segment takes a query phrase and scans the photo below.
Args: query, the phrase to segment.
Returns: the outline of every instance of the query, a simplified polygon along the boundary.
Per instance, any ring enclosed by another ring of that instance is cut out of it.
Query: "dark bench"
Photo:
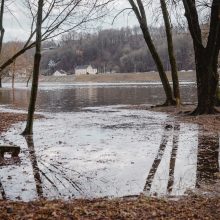
[[[0,144],[0,159],[4,159],[4,154],[7,153],[11,153],[12,158],[17,157],[18,157],[18,156],[20,152],[20,147],[7,145],[3,145],[1,146]]]

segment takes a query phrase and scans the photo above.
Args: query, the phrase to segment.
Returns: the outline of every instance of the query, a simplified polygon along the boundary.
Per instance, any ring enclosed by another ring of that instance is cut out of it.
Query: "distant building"
[[[97,69],[92,67],[91,65],[83,65],[81,66],[77,66],[75,69],[75,75],[94,75],[98,73]]]
[[[66,76],[67,74],[65,71],[61,70],[58,71],[58,70],[54,72],[53,75],[54,76]]]

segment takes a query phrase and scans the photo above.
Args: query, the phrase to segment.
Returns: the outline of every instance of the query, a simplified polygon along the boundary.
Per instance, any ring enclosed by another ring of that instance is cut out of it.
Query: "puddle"
[[[219,135],[210,134],[211,138],[207,138],[198,125],[192,124],[178,123],[166,114],[139,110],[127,110],[109,106],[105,107],[84,108],[81,112],[65,113],[52,113],[48,119],[36,120],[34,128],[34,137],[23,138],[20,134],[24,127],[24,123],[20,123],[3,135],[4,143],[8,140],[21,147],[20,163],[16,165],[4,166],[0,167],[0,190],[6,199],[29,201],[44,197],[49,199],[60,198],[64,199],[77,198],[117,197],[143,194],[158,196],[181,196],[189,190],[199,186],[200,182],[209,180],[214,181],[214,175],[219,169]]]

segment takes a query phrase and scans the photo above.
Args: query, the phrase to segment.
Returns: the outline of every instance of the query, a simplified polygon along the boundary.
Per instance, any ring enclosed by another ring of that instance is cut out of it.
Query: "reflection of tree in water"
[[[37,160],[36,155],[33,139],[33,136],[25,136],[26,141],[28,146],[30,158],[31,163],[33,171],[34,179],[35,181],[37,194],[39,198],[42,198],[43,196],[43,191],[42,182],[40,174],[40,170],[39,169]]]
[[[175,167],[176,157],[178,146],[179,137],[180,125],[175,122],[174,127],[170,124],[166,124],[164,128],[164,132],[162,136],[161,143],[157,154],[151,168],[146,181],[144,188],[144,192],[149,192],[151,188],[153,180],[155,176],[156,172],[163,157],[169,138],[172,134],[173,132],[173,143],[171,156],[170,163],[169,174],[169,178],[167,187],[169,194],[172,190],[174,181],[174,171]]]
[[[169,178],[167,188],[168,192],[171,193],[173,188],[174,180],[174,173],[176,161],[178,147],[179,141],[180,128],[180,124],[175,124],[174,127],[173,140],[172,145],[172,149],[170,161],[169,168]]]
[[[36,185],[37,194],[41,199],[43,196],[43,188],[50,190],[53,189],[60,195],[62,194],[59,191],[59,186],[66,188],[66,182],[70,184],[76,191],[80,192],[82,191],[78,183],[75,181],[69,178],[67,174],[68,171],[75,172],[77,172],[76,171],[69,168],[66,168],[62,166],[62,165],[55,161],[50,162],[46,162],[42,159],[40,159],[37,163],[36,153],[34,147],[33,137],[31,136],[26,136],[25,138],[27,142],[28,147],[32,166],[33,170],[34,177]],[[52,188],[47,185],[43,184],[43,180],[42,182],[43,177],[52,187]],[[45,169],[39,169],[38,163],[39,164]],[[80,175],[81,174],[77,173],[79,177]],[[72,190],[69,191],[72,193]]]
[[[0,183],[0,190],[1,196],[2,198],[0,199],[6,200],[7,198],[6,199],[6,194],[3,186],[1,180]]]
[[[200,128],[198,134],[198,145],[197,168],[197,175],[196,186],[199,187],[201,183],[213,183],[217,178],[216,172],[219,172],[219,151],[218,153],[219,147],[219,135],[216,133],[208,133],[204,131],[205,130]],[[144,192],[149,192],[151,188],[153,180],[163,157],[170,136],[173,131],[173,138],[171,156],[169,166],[169,177],[167,187],[168,194],[172,192],[174,181],[174,173],[176,161],[178,147],[179,141],[180,125],[175,122],[174,127],[168,123],[164,128],[164,132],[162,136],[161,143],[157,154],[151,168],[146,181],[144,188]]]
[[[197,177],[196,186],[199,187],[201,183],[213,183],[217,178],[216,173],[219,172],[219,164],[218,160],[219,154],[218,149],[219,151],[219,137],[218,133],[211,133],[211,134],[204,131],[204,128],[200,127],[198,138],[198,147],[197,168]]]

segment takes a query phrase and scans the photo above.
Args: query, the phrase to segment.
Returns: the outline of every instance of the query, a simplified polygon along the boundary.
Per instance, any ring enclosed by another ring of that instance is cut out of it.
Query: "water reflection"
[[[164,132],[162,136],[161,143],[157,154],[155,158],[149,173],[147,178],[146,181],[144,188],[144,192],[149,193],[154,178],[159,165],[161,161],[164,154],[164,152],[168,142],[168,140],[172,132],[172,128],[173,128],[171,124],[166,124],[164,127]]]
[[[0,199],[5,200],[7,199],[5,191],[1,181],[0,179],[0,188],[1,198]]]
[[[200,128],[198,138],[198,149],[197,170],[197,177],[196,186],[200,188],[200,184],[205,183],[210,183],[208,184],[214,183],[217,178],[216,174],[220,171],[219,168],[219,134],[217,133],[209,134],[201,125]]]
[[[31,136],[25,136],[25,140],[26,140],[29,152],[30,159],[33,172],[34,179],[36,184],[36,191],[39,198],[43,198],[43,191],[42,182],[41,178],[40,171],[37,160],[34,144],[33,140],[33,136],[29,135]]]
[[[220,171],[219,166],[219,134],[217,133],[207,132],[201,125],[198,130],[198,144],[197,161],[196,168],[197,166],[196,177],[196,182],[195,186],[200,188],[200,184],[204,183],[205,184],[214,184],[217,179],[218,178],[216,174]],[[175,174],[174,176],[175,167],[177,156],[179,142],[180,130],[180,125],[178,122],[174,122],[174,125],[169,123],[164,126],[164,132],[161,139],[161,143],[158,151],[146,180],[146,182],[143,190],[145,194],[149,195],[151,194],[150,190],[157,171],[162,159],[163,159],[165,150],[167,146],[170,137],[173,137],[172,143],[172,147],[169,165],[169,172],[167,186],[167,194],[171,194],[173,189]]]
[[[164,101],[164,93],[162,87],[159,85],[151,85],[115,86],[101,85],[87,86],[67,85],[59,86],[53,85],[55,86],[48,86],[40,87],[38,95],[37,104],[36,108],[38,111],[51,112],[70,112],[75,111],[83,107],[104,106],[108,105],[147,104],[151,105],[161,103]],[[8,105],[12,105],[17,108],[27,109],[29,99],[30,91],[25,87],[12,90],[10,89],[0,89],[0,104]],[[195,87],[192,85],[181,86],[182,95],[184,93],[183,100],[185,102],[192,102],[196,101],[195,92]]]
[[[61,195],[62,193],[63,192],[59,192],[59,188],[66,188],[67,186],[66,182],[67,183],[71,185],[73,189],[79,192],[81,191],[81,187],[80,186],[74,179],[69,177],[67,173],[69,173],[66,171],[74,171],[70,169],[63,167],[61,163],[54,161],[49,161],[51,162],[46,161],[42,158],[38,157],[38,161],[37,158],[34,143],[33,136],[26,136],[25,138],[26,140],[29,152],[31,164],[33,172],[34,179],[36,184],[36,191],[39,198],[43,198],[45,194],[52,190],[53,191],[54,189],[57,195]],[[71,195],[74,196],[72,190],[70,190]],[[39,168],[38,162],[39,163],[41,168]],[[43,191],[45,190],[45,193]]]
[[[169,194],[171,193],[173,188],[174,182],[174,173],[176,161],[178,147],[180,131],[180,124],[177,122],[174,123],[173,137],[172,148],[170,161],[169,172],[169,176],[167,188]]]

